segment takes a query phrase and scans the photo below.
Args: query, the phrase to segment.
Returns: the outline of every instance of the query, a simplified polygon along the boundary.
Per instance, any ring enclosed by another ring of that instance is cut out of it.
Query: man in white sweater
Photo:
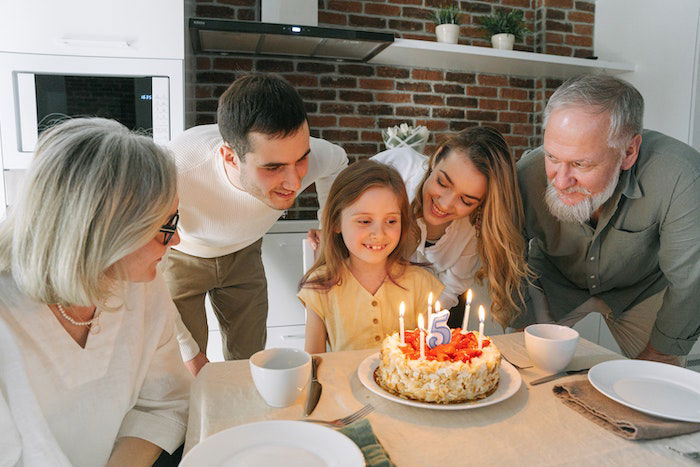
[[[342,148],[320,139],[311,138],[303,102],[294,88],[279,76],[267,74],[250,74],[237,79],[219,98],[218,125],[204,125],[189,129],[170,143],[178,170],[180,244],[171,252],[165,268],[165,275],[173,298],[184,323],[196,343],[181,329],[179,335],[182,357],[195,374],[206,361],[205,355],[208,333],[204,304],[205,296],[209,292],[214,311],[219,321],[226,360],[243,359],[264,348],[266,338],[267,286],[261,256],[262,237],[307,186],[315,183],[320,206],[324,203],[333,180],[347,164],[347,155]]]

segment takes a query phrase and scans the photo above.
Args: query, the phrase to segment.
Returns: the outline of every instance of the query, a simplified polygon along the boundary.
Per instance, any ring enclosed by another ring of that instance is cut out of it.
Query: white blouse
[[[427,229],[423,217],[417,220],[421,233],[421,237],[419,245],[411,260],[415,262],[429,263],[432,270],[445,287],[439,299],[444,308],[450,308],[458,303],[458,296],[474,285],[474,277],[479,267],[476,232],[468,217],[452,221],[440,239],[433,245],[426,247]],[[418,195],[416,191],[428,168],[428,158],[409,147],[402,147],[387,150],[376,155],[370,159],[389,165],[396,169],[404,181],[410,202]]]
[[[175,336],[174,318],[176,311],[164,282],[160,276],[150,283],[125,283],[121,299],[108,303],[117,310],[100,312],[98,333],[89,333],[85,349],[77,344],[46,305],[32,301],[20,293],[9,274],[0,274],[0,424],[3,434],[0,444],[0,465],[57,465],[94,466],[106,464],[117,438],[128,436],[145,439],[170,452],[176,449],[184,439],[191,377],[181,361]]]

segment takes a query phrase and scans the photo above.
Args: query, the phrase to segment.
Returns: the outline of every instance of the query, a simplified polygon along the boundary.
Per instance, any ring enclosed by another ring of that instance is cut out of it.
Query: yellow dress
[[[406,311],[404,317],[405,329],[410,330],[417,328],[417,314],[422,313],[426,319],[429,292],[435,297],[439,297],[444,287],[440,281],[429,271],[418,266],[409,265],[397,280],[398,286],[387,278],[374,295],[370,294],[357,280],[346,266],[342,267],[340,284],[328,290],[304,288],[299,291],[298,297],[309,312],[316,313],[324,323],[331,351],[379,348],[384,337],[399,330],[399,305],[401,301],[406,303]]]

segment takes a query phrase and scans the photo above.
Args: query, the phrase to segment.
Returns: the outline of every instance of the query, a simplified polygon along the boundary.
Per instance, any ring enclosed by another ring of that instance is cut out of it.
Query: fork
[[[339,428],[346,426],[366,416],[374,410],[374,408],[371,404],[367,404],[360,409],[353,413],[347,416],[333,420],[327,421],[328,420],[308,419],[303,419],[302,421],[310,422],[325,425],[330,427]]]
[[[693,452],[685,452],[681,451],[669,446],[665,446],[668,447],[666,448],[674,452],[694,461],[698,463],[700,463],[700,453],[699,451]]]
[[[533,367],[533,365],[525,366],[521,366],[513,362],[506,357],[505,354],[501,353],[501,357],[516,368],[517,369],[519,370],[531,368]]]

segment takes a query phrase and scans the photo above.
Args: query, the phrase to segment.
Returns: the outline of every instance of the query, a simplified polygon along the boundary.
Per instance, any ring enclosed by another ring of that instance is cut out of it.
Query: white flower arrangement
[[[402,122],[402,125],[390,127],[382,131],[383,140],[388,149],[402,147],[411,147],[422,155],[429,135],[429,130],[424,126],[419,126],[415,127]]]

